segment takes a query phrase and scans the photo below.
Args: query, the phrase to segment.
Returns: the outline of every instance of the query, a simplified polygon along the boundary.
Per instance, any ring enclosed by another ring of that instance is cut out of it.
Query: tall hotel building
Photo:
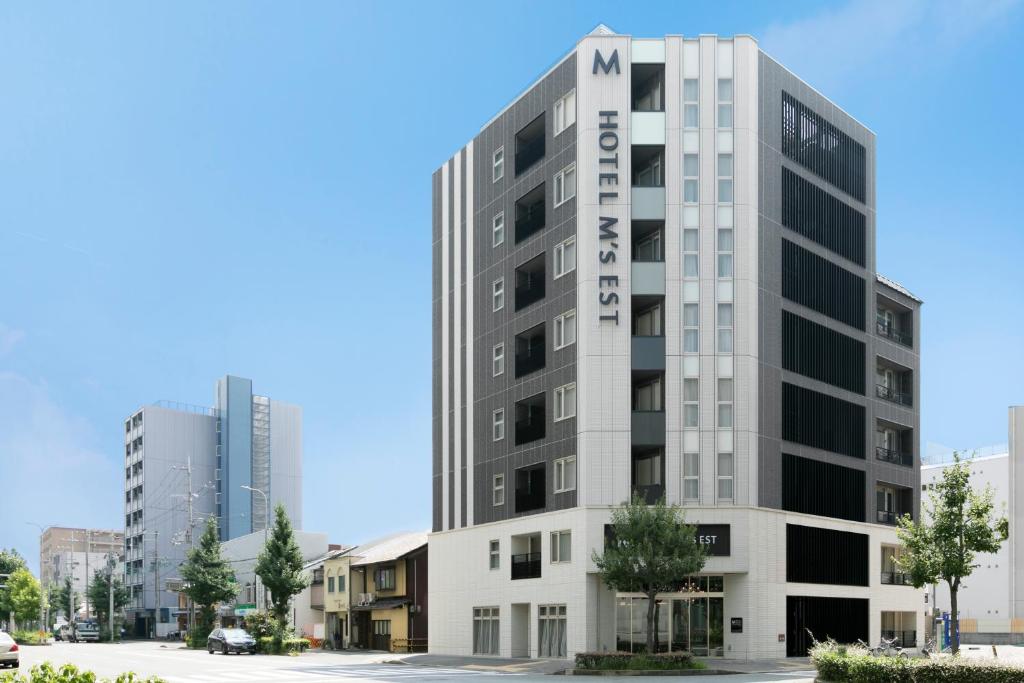
[[[164,401],[138,409],[125,420],[125,581],[131,593],[128,628],[138,636],[161,635],[181,629],[177,593],[167,587],[180,582],[180,567],[192,542],[197,541],[208,518],[216,517],[222,540],[226,541],[267,528],[275,505],[282,502],[296,529],[302,529],[301,466],[302,462],[301,407],[253,394],[251,380],[228,375],[216,381],[214,407],[202,407]]]
[[[646,600],[603,586],[591,556],[604,545],[611,510],[634,494],[680,504],[710,552],[704,571],[658,599],[659,646],[734,659],[803,655],[810,643],[806,631],[848,642],[898,631],[905,646],[922,634],[925,593],[895,582],[896,516],[918,511],[919,299],[875,271],[875,135],[762,51],[750,36],[636,39],[599,27],[493,119],[433,175],[433,532],[430,538],[430,650],[438,653],[547,657],[642,646]]]

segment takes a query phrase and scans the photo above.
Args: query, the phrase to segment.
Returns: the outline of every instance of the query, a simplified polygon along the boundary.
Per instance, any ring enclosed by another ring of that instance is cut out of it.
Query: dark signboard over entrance
[[[697,541],[704,545],[707,550],[708,556],[729,556],[731,553],[731,534],[730,525],[726,524],[698,524],[696,528]]]

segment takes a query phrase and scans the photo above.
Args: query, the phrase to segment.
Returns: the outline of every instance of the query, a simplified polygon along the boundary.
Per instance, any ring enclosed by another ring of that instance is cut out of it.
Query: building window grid
[[[567,563],[571,562],[571,530],[551,531],[550,538],[550,563],[555,564]]]
[[[576,456],[574,455],[555,460],[554,465],[554,492],[558,493],[576,490],[576,478],[577,474],[576,463]]]
[[[492,420],[492,433],[493,441],[499,441],[504,439],[505,435],[505,412],[503,408],[500,408],[493,411]]]
[[[492,247],[497,247],[504,243],[505,237],[505,228],[504,211],[500,211],[494,217],[492,223]]]
[[[492,283],[492,312],[497,312],[504,308],[504,278],[499,278]]]
[[[492,182],[496,182],[504,177],[504,148],[503,146],[494,151],[492,162]]]
[[[554,318],[554,349],[558,350],[576,343],[576,311],[573,309]]]
[[[697,303],[685,303],[683,306],[683,350],[684,354],[691,354],[699,352],[699,307]]]
[[[697,129],[699,126],[699,80],[695,78],[688,78],[683,81],[684,129]]]
[[[478,655],[498,655],[500,651],[500,615],[498,607],[474,607],[473,612],[473,654]]]
[[[490,570],[495,570],[500,569],[500,540],[489,540],[489,566]]]
[[[496,377],[501,375],[504,373],[505,365],[505,346],[503,342],[495,345],[492,352],[492,376]]]
[[[553,192],[554,206],[558,207],[576,196],[576,166],[575,162],[556,173],[553,180]]]
[[[554,251],[554,258],[553,279],[557,279],[576,269],[576,238],[572,237],[556,245]]]
[[[717,127],[721,129],[729,129],[733,127],[733,80],[730,78],[719,78],[717,84]]]
[[[576,92],[574,88],[556,101],[553,110],[553,123],[554,131],[553,136],[556,137],[573,125],[576,121]]]
[[[683,456],[682,489],[683,499],[690,501],[698,501],[700,497],[699,488],[700,454],[696,452],[684,452]]]
[[[558,387],[554,391],[554,421],[559,421],[575,417],[576,413],[576,383],[572,383]]]
[[[505,499],[505,479],[504,474],[497,474],[493,476],[492,497],[492,504],[495,506],[499,506],[504,505]]]

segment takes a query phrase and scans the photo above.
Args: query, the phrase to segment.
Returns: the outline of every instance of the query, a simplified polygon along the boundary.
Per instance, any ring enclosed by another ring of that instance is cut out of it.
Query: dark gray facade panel
[[[449,177],[447,202],[449,213],[446,228],[448,236],[448,291],[444,292],[448,300],[449,319],[446,334],[450,342],[448,346],[448,413],[447,417],[449,426],[447,449],[448,454],[445,464],[445,475],[448,479],[448,489],[449,493],[446,526],[450,528],[454,527],[455,483],[454,461],[455,431],[455,394],[454,371],[458,342],[454,334],[454,325],[455,317],[458,313],[454,288],[456,267],[454,246],[455,242],[455,186],[458,179],[452,173]]]
[[[441,492],[438,486],[442,469],[442,415],[441,386],[442,354],[441,333],[441,234],[441,171],[437,170],[432,177],[432,232],[433,236],[431,253],[432,265],[432,451],[433,504],[434,510],[433,530],[438,531],[441,527],[441,519],[439,515]]]
[[[475,341],[474,364],[475,424],[474,523],[484,523],[519,516],[514,513],[514,471],[520,467],[541,462],[547,463],[546,507],[526,515],[576,506],[576,491],[553,494],[553,460],[576,453],[576,419],[553,423],[553,392],[556,387],[576,381],[576,345],[553,351],[553,320],[557,315],[576,308],[575,272],[553,281],[553,254],[555,245],[576,234],[575,199],[553,208],[552,183],[554,174],[576,160],[575,126],[553,137],[553,103],[575,87],[575,55],[569,57],[480,132],[474,141],[474,169],[475,230],[474,249],[475,299],[473,306]],[[543,439],[515,447],[514,402],[541,393],[546,394],[546,434]],[[516,245],[515,241],[515,201],[543,182],[545,190],[545,229]],[[545,327],[545,369],[515,379],[515,335],[542,323]],[[545,154],[542,160],[516,178],[514,161],[516,133],[543,113],[545,121]],[[515,312],[515,269],[540,254],[544,254],[546,291],[542,300]],[[505,278],[506,308],[494,314],[491,304],[492,282],[501,277]],[[499,407],[506,410],[506,438],[498,443],[492,440],[492,412]],[[505,344],[505,374],[492,377],[492,349],[497,343]],[[502,210],[505,216],[505,244],[492,247],[492,220]],[[493,151],[504,146],[505,172],[503,180],[492,182]],[[493,475],[505,474],[505,506],[493,506]]]
[[[460,152],[460,175],[457,181],[460,185],[460,210],[461,224],[457,227],[460,233],[463,255],[459,264],[461,285],[458,295],[458,314],[462,322],[461,329],[461,337],[457,342],[457,355],[460,368],[460,393],[462,400],[457,408],[460,416],[461,431],[458,436],[462,457],[462,463],[458,477],[462,484],[457,504],[460,511],[459,518],[463,527],[467,525],[467,498],[466,473],[467,451],[467,405],[468,401],[467,386],[467,374],[471,369],[466,360],[466,352],[468,348],[467,303],[467,275],[469,259],[467,253],[468,202],[467,193],[467,152],[464,147]]]

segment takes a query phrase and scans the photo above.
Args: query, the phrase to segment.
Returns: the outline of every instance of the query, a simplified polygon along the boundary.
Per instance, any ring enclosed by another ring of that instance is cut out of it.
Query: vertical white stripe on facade
[[[466,411],[466,480],[464,484],[467,503],[465,525],[472,525],[474,517],[474,387],[474,290],[474,220],[475,216],[474,203],[474,146],[471,140],[466,149],[466,242],[465,246],[466,260],[466,340],[466,395],[465,399]]]
[[[670,503],[681,503],[682,450],[682,413],[681,322],[681,217],[682,185],[682,106],[682,39],[676,35],[665,38],[665,113],[666,117],[665,160],[666,213],[663,246],[665,260],[665,275],[664,326],[662,332],[665,336],[665,399],[666,437],[664,467],[666,501]]]
[[[454,491],[451,492],[454,502],[453,528],[461,528],[462,475],[461,471],[462,457],[462,409],[463,405],[462,386],[462,368],[464,359],[462,299],[462,269],[463,261],[462,238],[462,175],[461,152],[453,157],[453,178],[454,186],[453,205],[454,229],[453,233],[454,241],[453,259],[454,263],[454,341],[455,345],[454,368],[454,425]]]
[[[448,198],[451,168],[450,160],[442,167],[441,182],[441,291],[442,295],[441,308],[441,357],[441,381],[442,385],[441,396],[441,459],[442,493],[441,530],[449,529],[448,518],[449,500],[450,496],[448,471],[449,453],[449,399],[450,377],[449,356],[451,340],[449,336],[449,320],[451,313],[449,303],[449,222],[450,208]]]

